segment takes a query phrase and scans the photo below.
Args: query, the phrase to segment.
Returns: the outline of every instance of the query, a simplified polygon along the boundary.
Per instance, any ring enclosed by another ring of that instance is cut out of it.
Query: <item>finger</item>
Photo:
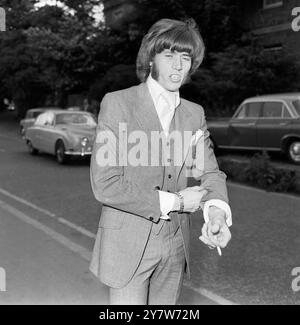
[[[219,242],[217,238],[216,233],[213,232],[212,229],[213,226],[211,222],[208,222],[207,229],[206,234],[207,232],[207,236],[212,243],[216,246],[219,246]],[[218,234],[219,230],[219,228],[217,232]]]
[[[212,224],[210,229],[213,234],[215,235],[219,233],[220,231],[220,225],[221,224],[215,223],[213,224]]]
[[[199,239],[211,249],[215,248],[215,246],[211,245],[210,241],[205,238],[206,237],[200,236]]]
[[[214,242],[212,242],[208,235],[207,230],[207,224],[205,223],[202,228],[201,233],[202,231],[202,236],[205,240],[205,242],[206,244],[214,247],[216,246]]]
[[[189,190],[198,191],[204,190],[204,187],[202,186],[192,186],[194,187],[189,187]]]
[[[229,229],[227,227],[227,229],[223,231],[218,235],[216,236],[220,247],[223,248],[225,248],[230,240],[231,238],[231,234]]]

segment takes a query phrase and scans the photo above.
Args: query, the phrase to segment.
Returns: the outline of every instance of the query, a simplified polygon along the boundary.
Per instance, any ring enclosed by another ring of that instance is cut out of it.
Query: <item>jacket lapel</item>
[[[146,83],[142,83],[135,89],[137,90],[136,95],[135,108],[133,111],[137,121],[141,129],[146,132],[149,138],[147,139],[151,139],[151,131],[156,131],[163,132],[163,130],[158,116],[151,96]],[[180,105],[176,109],[174,117],[175,119],[175,129],[180,132],[185,143],[183,143],[183,158],[181,166],[176,166],[176,179],[177,181],[183,166],[190,148],[190,137],[185,136],[184,131],[193,131],[193,124],[194,126],[193,115],[189,111],[187,107],[181,101]]]
[[[175,117],[175,126],[176,130],[178,130],[182,136],[183,142],[183,158],[181,166],[176,166],[176,179],[178,182],[178,178],[183,166],[190,148],[191,134],[193,131],[193,126],[194,122],[193,120],[193,116],[188,110],[181,100],[181,104],[176,108]],[[188,131],[190,131],[190,133],[184,133]]]
[[[151,131],[162,131],[162,127],[158,116],[152,99],[146,83],[141,83],[137,88],[136,108],[134,109],[134,113],[141,130],[148,132],[148,136],[151,135]]]

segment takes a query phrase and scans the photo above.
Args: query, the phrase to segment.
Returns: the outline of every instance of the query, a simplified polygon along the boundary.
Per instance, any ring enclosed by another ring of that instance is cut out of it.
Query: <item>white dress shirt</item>
[[[155,80],[149,75],[146,82],[151,96],[153,100],[156,111],[163,129],[164,133],[168,136],[169,128],[176,108],[180,103],[180,99],[179,92],[171,92],[165,89]],[[202,206],[204,219],[207,223],[209,220],[208,211],[211,206],[217,207],[225,211],[226,215],[226,222],[228,226],[232,226],[232,217],[231,210],[228,204],[224,201],[216,199],[206,201]],[[162,215],[161,218],[164,219],[169,219],[168,213],[172,211],[174,207],[176,199],[176,194],[164,191],[159,191],[160,207]]]

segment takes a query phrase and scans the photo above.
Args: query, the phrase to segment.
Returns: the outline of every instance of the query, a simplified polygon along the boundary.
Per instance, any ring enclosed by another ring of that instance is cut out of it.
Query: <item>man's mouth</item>
[[[181,80],[181,76],[176,74],[172,74],[171,76],[170,74],[170,78],[172,82],[180,82]]]

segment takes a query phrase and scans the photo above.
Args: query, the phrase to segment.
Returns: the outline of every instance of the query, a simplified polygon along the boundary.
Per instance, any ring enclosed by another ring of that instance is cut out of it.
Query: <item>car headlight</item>
[[[83,137],[81,140],[81,145],[85,147],[86,146],[88,142],[88,138],[87,137]]]

